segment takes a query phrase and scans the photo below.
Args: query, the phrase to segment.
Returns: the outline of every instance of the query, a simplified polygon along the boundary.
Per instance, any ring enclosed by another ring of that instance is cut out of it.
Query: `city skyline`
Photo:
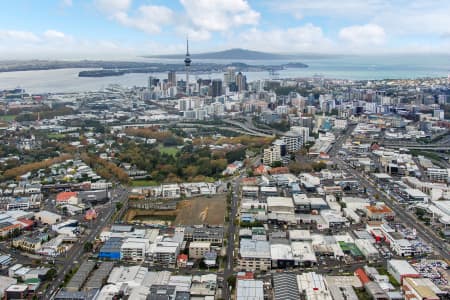
[[[319,0],[312,3],[304,1],[285,1],[281,4],[266,0],[260,1],[231,0],[225,1],[195,1],[189,0],[169,1],[113,0],[85,0],[33,1],[22,0],[0,5],[0,54],[3,59],[57,58],[62,59],[101,58],[135,58],[139,56],[155,54],[184,53],[186,35],[192,41],[191,52],[195,53],[221,50],[238,47],[247,49],[279,53],[364,54],[415,53],[450,53],[450,21],[447,16],[450,9],[450,4],[445,1],[428,2],[423,0],[403,1],[373,0],[365,3],[354,0],[339,1]]]

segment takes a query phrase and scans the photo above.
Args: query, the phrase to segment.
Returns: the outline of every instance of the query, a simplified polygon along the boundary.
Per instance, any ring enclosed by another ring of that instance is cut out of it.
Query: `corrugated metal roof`
[[[295,300],[300,299],[300,294],[297,282],[297,275],[292,273],[281,273],[277,274],[273,274],[273,280],[274,300]]]

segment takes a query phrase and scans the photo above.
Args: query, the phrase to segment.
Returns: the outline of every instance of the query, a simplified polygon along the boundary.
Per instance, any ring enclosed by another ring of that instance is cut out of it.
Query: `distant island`
[[[288,55],[269,53],[256,51],[237,48],[231,49],[217,52],[213,52],[196,54],[191,54],[192,59],[212,59],[245,60],[283,60],[292,59],[296,57],[292,55]],[[185,54],[175,54],[173,55],[159,55],[145,56],[143,57],[152,58],[177,59],[183,59]]]
[[[159,73],[171,71],[180,72],[184,72],[185,68],[181,55],[179,62],[163,63],[146,62],[124,61],[102,61],[92,60],[70,61],[31,60],[25,61],[0,61],[0,72],[32,71],[76,68],[83,69],[95,69],[93,70],[83,70],[79,72],[78,77],[97,77],[120,76],[129,73]],[[306,64],[299,62],[282,63],[278,65],[264,64],[252,65],[241,62],[238,60],[245,60],[249,57],[253,57],[253,59],[266,60],[275,59],[275,57],[282,58],[276,54],[274,54],[238,49],[231,49],[233,50],[206,54],[202,57],[220,57],[232,59],[232,57],[236,57],[236,62],[226,63],[212,63],[196,61],[191,65],[191,73],[218,72],[223,72],[229,67],[234,67],[236,72],[255,72],[266,71],[270,72],[282,70],[288,68],[308,68]]]
[[[79,77],[99,77],[118,76],[130,73],[159,73],[171,71],[180,72],[185,72],[185,67],[182,61],[178,64],[150,63],[142,63],[142,65],[138,67],[126,68],[105,68],[98,70],[88,70],[79,72]],[[191,65],[190,69],[192,73],[218,72],[218,73],[226,71],[227,68],[232,67],[234,68],[236,72],[255,72],[266,71],[270,72],[282,70],[288,68],[307,68],[308,65],[301,63],[291,63],[276,65],[250,65],[238,62],[227,64],[205,63],[200,62]]]

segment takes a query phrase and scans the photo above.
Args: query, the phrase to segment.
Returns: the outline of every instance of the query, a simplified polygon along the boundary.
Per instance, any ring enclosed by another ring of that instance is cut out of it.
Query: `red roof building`
[[[268,169],[265,165],[261,164],[259,166],[255,168],[253,173],[255,174],[253,175],[263,175],[268,173]]]
[[[236,277],[237,279],[246,280],[250,280],[254,279],[254,274],[251,272],[238,272]]]
[[[363,285],[371,281],[363,269],[359,268],[355,271],[355,274],[359,279]]]
[[[246,178],[242,178],[242,185],[256,185],[258,184],[258,180],[257,177],[248,177]]]
[[[271,168],[273,169],[269,170],[269,174],[273,175],[276,174],[288,174],[289,172],[289,171],[288,167],[277,167],[275,168]]]
[[[375,151],[380,149],[380,145],[376,143],[375,143],[371,146],[371,150],[374,151]]]
[[[78,202],[78,193],[76,192],[62,192],[58,194],[57,193],[56,200],[57,204],[77,204]]]
[[[23,229],[28,230],[32,228],[34,224],[34,221],[33,220],[25,219],[18,219],[19,222],[23,224]]]
[[[19,223],[11,224],[13,223],[7,222],[2,222],[4,223],[0,223],[0,237],[7,237],[9,233],[10,234],[14,233],[15,230],[20,230],[22,229],[22,225]]]
[[[177,266],[180,268],[185,268],[187,264],[188,260],[188,255],[184,254],[180,254],[179,256],[178,254],[177,261]]]
[[[376,204],[378,205],[374,205],[366,206],[367,213],[368,219],[372,220],[393,219],[395,217],[395,213],[388,206],[384,204]]]

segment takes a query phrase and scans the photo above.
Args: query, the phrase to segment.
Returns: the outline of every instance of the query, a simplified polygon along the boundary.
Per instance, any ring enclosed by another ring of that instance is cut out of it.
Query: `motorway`
[[[397,218],[402,222],[412,228],[415,228],[418,236],[424,241],[433,246],[435,252],[439,254],[441,258],[450,259],[450,252],[449,252],[446,244],[442,242],[442,239],[433,231],[428,227],[422,223],[413,215],[405,210],[399,203],[394,200],[385,192],[376,186],[376,184],[371,182],[364,176],[360,172],[355,170],[339,157],[334,155],[333,160],[339,167],[341,170],[345,170],[360,181],[361,185],[366,188],[367,193],[373,195],[378,194],[382,196],[380,199],[384,201],[395,213]],[[346,133],[338,138],[333,146],[333,148],[330,152],[330,154],[334,154],[338,151],[341,149],[343,143],[351,133],[352,128],[349,128]]]
[[[87,242],[93,242],[95,238],[99,235],[101,230],[110,223],[112,217],[116,209],[115,204],[117,202],[121,202],[125,204],[128,198],[128,191],[121,188],[121,189],[112,190],[111,195],[112,201],[98,208],[96,208],[98,215],[95,220],[88,224],[89,233],[81,237],[79,241],[73,245],[67,253],[63,256],[61,256],[55,259],[55,264],[62,265],[57,271],[57,277],[47,286],[46,290],[43,294],[43,299],[53,299],[59,290],[59,286],[64,282],[65,275],[73,268],[77,265],[81,264],[81,260],[85,252],[84,249],[84,244]],[[123,205],[122,209],[125,209],[126,205]]]
[[[223,119],[224,122],[241,128],[256,135],[257,135],[265,137],[273,137],[275,133],[275,135],[283,135],[284,133],[280,131],[278,131],[274,129],[264,129],[258,128],[254,126],[251,117],[245,117],[246,122],[244,123],[241,122],[237,120],[225,119]]]
[[[233,274],[234,270],[235,239],[236,231],[235,220],[237,217],[238,201],[239,193],[240,181],[244,175],[242,175],[235,179],[232,184],[233,186],[233,191],[231,201],[231,210],[229,216],[228,230],[227,235],[228,235],[227,242],[227,247],[226,254],[227,252],[226,260],[226,264],[224,270],[224,278],[223,299],[231,299],[231,293],[230,288],[228,284],[227,278]]]
[[[385,141],[379,144],[381,145],[390,148],[398,149],[401,148],[416,150],[420,150],[439,151],[449,151],[449,144],[420,144],[412,142],[402,141],[401,143],[392,141],[393,142],[389,142]]]

